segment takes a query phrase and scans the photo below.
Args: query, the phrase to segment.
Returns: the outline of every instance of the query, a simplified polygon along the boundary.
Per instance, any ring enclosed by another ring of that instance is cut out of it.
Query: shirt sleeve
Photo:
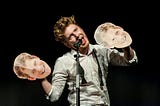
[[[109,63],[113,64],[111,65],[120,66],[128,66],[134,64],[138,62],[138,59],[135,51],[133,49],[134,54],[133,58],[131,60],[127,60],[124,56],[124,52],[119,52],[118,50],[114,49],[110,49],[108,53]]]
[[[133,49],[134,55],[134,56],[130,61],[129,59],[129,63],[138,63],[138,59],[135,51]]]
[[[49,99],[53,102],[58,100],[62,93],[65,86],[68,74],[67,73],[66,68],[63,62],[59,60],[57,60],[55,64],[54,69],[52,75],[52,87],[47,97]]]

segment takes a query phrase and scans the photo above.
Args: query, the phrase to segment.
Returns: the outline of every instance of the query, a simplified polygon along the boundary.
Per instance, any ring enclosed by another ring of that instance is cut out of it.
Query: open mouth
[[[82,41],[82,45],[85,45],[86,41],[83,36]]]

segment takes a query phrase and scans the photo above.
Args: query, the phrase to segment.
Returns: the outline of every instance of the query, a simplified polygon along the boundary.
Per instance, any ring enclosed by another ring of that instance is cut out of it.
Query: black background
[[[68,16],[75,15],[75,18],[79,24],[85,31],[92,44],[96,43],[95,42],[93,36],[95,30],[97,26],[105,22],[112,22],[124,28],[131,36],[133,41],[131,45],[136,51],[139,59],[139,63],[135,66],[127,67],[110,67],[111,69],[109,72],[107,82],[108,87],[111,101],[111,106],[158,106],[160,95],[159,76],[159,26],[158,7],[155,2],[149,2],[141,3],[134,1],[135,2],[120,3],[116,2],[110,3],[95,3],[96,5],[92,2],[86,5],[86,3],[79,4],[80,1],[76,1],[76,3],[72,4],[68,2],[63,3],[63,1],[53,3],[47,2],[16,2],[12,2],[2,3],[0,20],[1,26],[0,49],[1,47],[0,56],[0,102],[0,106],[33,106],[38,105],[51,106],[55,105],[60,106],[65,106],[69,104],[66,100],[67,90],[63,92],[63,95],[59,101],[55,103],[49,102],[51,101],[45,99],[45,94],[41,86],[40,81],[31,81],[18,79],[13,72],[12,68],[14,59],[19,53],[23,52],[27,52],[38,56],[45,61],[53,68],[56,58],[60,56],[69,50],[59,43],[54,40],[54,36],[52,30],[54,23],[62,16]],[[47,77],[50,81],[51,76]],[[75,1],[71,2],[74,3]]]

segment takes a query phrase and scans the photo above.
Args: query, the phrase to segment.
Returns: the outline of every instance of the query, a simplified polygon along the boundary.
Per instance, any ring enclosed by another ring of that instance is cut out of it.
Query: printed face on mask
[[[51,73],[51,69],[48,64],[44,61],[42,60],[38,57],[34,55],[31,55],[27,53],[21,53],[21,54],[17,56],[14,62],[14,66],[13,69],[15,73],[17,76],[18,77],[22,79],[34,80],[38,79],[42,79],[46,77]]]

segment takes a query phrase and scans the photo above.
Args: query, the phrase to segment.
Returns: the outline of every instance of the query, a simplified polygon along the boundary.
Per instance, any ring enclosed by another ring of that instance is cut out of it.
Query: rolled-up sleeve
[[[134,54],[133,58],[131,60],[127,60],[124,56],[124,53],[122,52],[117,51],[119,50],[113,49],[111,50],[109,50],[111,51],[107,53],[109,53],[109,57],[108,57],[110,61],[111,64],[113,65],[122,66],[126,66],[134,64],[138,62],[138,59],[135,51],[133,49]]]
[[[134,63],[138,63],[138,59],[135,51],[133,49],[134,55],[134,56],[130,61],[129,59],[129,63],[132,63],[130,64]]]

